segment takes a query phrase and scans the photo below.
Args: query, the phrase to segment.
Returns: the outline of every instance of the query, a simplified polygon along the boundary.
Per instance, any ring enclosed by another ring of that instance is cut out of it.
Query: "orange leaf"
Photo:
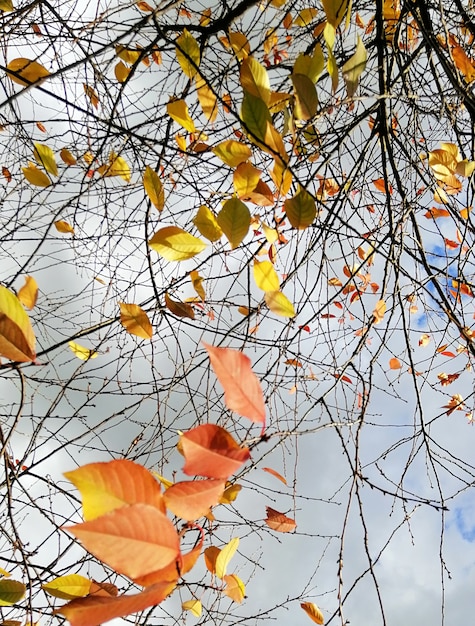
[[[79,539],[86,549],[99,559],[114,569],[117,573],[124,574],[133,580],[166,566],[178,558],[180,551],[178,534],[170,520],[158,509],[153,506],[140,503],[122,507],[91,521],[69,527],[65,529]]]
[[[173,591],[176,584],[174,581],[156,584],[137,594],[116,596],[118,597],[91,596],[74,600],[54,611],[65,616],[72,626],[97,626],[112,619],[125,616],[159,604]]]
[[[263,521],[272,529],[279,532],[292,532],[296,527],[296,522],[292,519],[266,505],[267,518]]]
[[[153,334],[153,329],[147,314],[142,308],[135,304],[129,303],[119,302],[120,312],[120,319],[122,326],[126,329],[128,333],[144,339],[151,339]]]
[[[306,613],[310,618],[311,620],[320,625],[324,625],[324,618],[322,613],[318,607],[314,603],[307,602],[301,603],[301,607]]]
[[[429,218],[435,219],[443,217],[449,217],[450,215],[449,211],[445,209],[440,208],[432,207],[423,216],[429,219],[431,219]]]
[[[141,503],[155,507],[165,515],[166,509],[159,484],[151,474],[144,467],[126,459],[120,459],[108,462],[89,464],[64,474],[66,478],[72,482],[81,493],[84,519],[89,521],[101,516],[126,505]]]
[[[279,473],[271,468],[265,467],[261,469],[262,470],[272,475],[279,480],[284,484],[287,485],[286,479]]]
[[[163,496],[167,507],[177,516],[187,520],[195,520],[207,513],[210,507],[217,504],[224,491],[225,485],[225,479],[209,479],[205,480],[184,481],[176,483],[167,489]]]
[[[241,603],[245,596],[245,587],[243,583],[239,577],[234,574],[229,575],[225,575],[222,580],[227,584],[223,592],[223,593],[234,601],[234,602]]]
[[[186,462],[183,470],[186,475],[198,475],[210,478],[228,478],[238,470],[250,457],[248,448],[240,446],[224,428],[211,424],[204,424],[193,429],[182,435],[180,441]]]
[[[374,319],[374,323],[376,324],[380,323],[383,319],[386,311],[386,304],[384,300],[379,300],[377,303],[375,308],[373,312]]]
[[[225,403],[227,408],[257,423],[261,423],[264,428],[266,413],[263,393],[259,380],[252,370],[250,359],[240,351],[229,348],[219,348],[202,342],[207,351],[214,371],[225,392]]]
[[[383,193],[387,193],[391,194],[393,193],[393,189],[389,182],[384,179],[385,178],[379,178],[381,179],[374,180],[373,183],[377,190]]]
[[[207,568],[212,574],[216,574],[216,560],[218,556],[221,551],[218,547],[214,546],[210,546],[204,550],[204,555],[205,563]]]
[[[23,305],[30,310],[34,308],[37,300],[38,290],[38,286],[35,280],[32,276],[25,276],[25,284],[19,289],[18,294],[18,298]]]
[[[400,369],[402,366],[400,360],[394,357],[390,359],[389,364],[390,369],[395,370]]]

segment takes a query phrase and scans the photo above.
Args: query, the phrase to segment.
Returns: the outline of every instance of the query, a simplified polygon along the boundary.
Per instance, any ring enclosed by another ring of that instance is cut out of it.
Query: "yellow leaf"
[[[239,545],[239,538],[235,537],[225,546],[220,551],[216,559],[216,566],[215,564],[216,575],[222,580],[226,574],[227,568]]]
[[[261,227],[268,243],[271,244],[275,243],[278,239],[279,237],[278,233],[276,229],[270,227],[264,223],[262,221],[261,226]]]
[[[68,149],[64,148],[60,151],[60,156],[64,163],[66,163],[68,166],[75,165],[77,162],[76,158],[74,157]]]
[[[91,87],[86,84],[83,84],[84,91],[86,95],[95,109],[98,109],[99,101],[99,99],[95,90]]]
[[[46,145],[38,143],[35,143],[34,156],[38,163],[44,167],[46,171],[55,176],[58,176],[58,171],[55,158],[54,153],[51,148]]]
[[[17,58],[8,63],[7,68],[7,76],[14,82],[21,85],[26,86],[33,84],[42,82],[46,77],[50,75],[49,71],[36,61],[25,58]]]
[[[279,161],[284,163],[288,163],[289,158],[284,145],[282,136],[269,121],[266,124],[266,128],[262,147],[274,157],[276,161]]]
[[[289,193],[293,180],[293,176],[286,163],[283,163],[281,159],[275,159],[273,168],[270,172],[271,177],[276,187],[279,194],[285,196]]]
[[[252,156],[252,152],[249,146],[234,140],[226,140],[215,146],[212,151],[223,162],[231,167],[236,167],[245,162]]]
[[[170,487],[174,484],[173,482],[167,479],[153,470],[150,470],[150,471],[160,483],[164,488],[164,490],[168,489]]]
[[[311,620],[320,625],[324,624],[324,618],[322,613],[316,604],[308,602],[304,602],[306,603],[301,603],[301,607],[306,613],[310,618]]]
[[[124,83],[127,79],[129,75],[131,70],[121,61],[120,61],[115,65],[114,69],[114,73],[116,78],[119,83]]]
[[[255,168],[249,161],[238,165],[233,174],[233,185],[236,193],[239,198],[246,198],[256,187],[262,174],[261,170]]]
[[[219,503],[225,505],[230,503],[236,500],[238,494],[242,489],[241,485],[237,484],[231,484],[227,487],[226,487],[221,497],[220,498]]]
[[[207,119],[211,122],[215,121],[218,113],[217,98],[205,80],[196,76],[196,84],[198,99],[203,112]]]
[[[246,591],[245,586],[241,579],[235,574],[225,575],[223,581],[227,584],[224,590],[224,594],[230,598],[237,603],[241,603],[245,596]]]
[[[80,345],[73,341],[68,342],[69,347],[75,356],[80,359],[86,361],[90,359],[96,358],[99,354],[97,352],[84,347]]]
[[[305,229],[312,224],[316,216],[316,206],[314,198],[303,188],[301,186],[294,197],[286,199],[284,203],[284,207],[288,219],[293,227],[301,230]]]
[[[144,188],[149,198],[158,211],[162,211],[165,201],[164,189],[161,181],[157,173],[149,166],[147,166],[143,178],[143,182]]]
[[[153,329],[147,314],[142,308],[135,304],[129,304],[121,302],[119,303],[120,311],[120,319],[121,323],[128,333],[144,339],[151,339],[153,334]]]
[[[241,108],[241,122],[246,133],[251,141],[258,145],[262,145],[262,142],[265,142],[265,137],[267,126],[267,122],[272,122],[268,106],[259,98],[254,96],[248,92],[244,92],[244,96]]]
[[[316,83],[324,68],[325,62],[323,51],[320,45],[318,43],[315,48],[314,53],[311,57],[302,53],[297,58],[293,67],[292,74],[299,74],[306,75],[314,85]]]
[[[280,281],[272,263],[269,261],[262,261],[254,260],[253,273],[255,282],[258,288],[266,292],[272,292],[279,291],[280,287]]]
[[[113,177],[117,176],[120,177],[127,182],[130,182],[131,178],[131,172],[129,166],[123,157],[118,156],[117,157],[115,153],[111,153],[109,160],[109,164],[100,166],[97,171],[104,177]]]
[[[208,207],[204,205],[201,205],[196,215],[192,220],[194,224],[198,229],[201,235],[205,237],[212,242],[218,241],[221,237],[223,233],[214,215]]]
[[[266,104],[268,104],[270,99],[270,83],[267,71],[264,66],[251,56],[247,56],[241,63],[240,72],[240,80],[242,88],[247,92],[260,99]]]
[[[35,338],[29,317],[22,306],[18,297],[7,288],[0,285],[0,355],[13,361],[24,362],[33,361],[35,357]]]
[[[14,10],[12,0],[0,0],[0,10],[5,12],[9,12]]]
[[[48,583],[42,585],[42,589],[52,596],[67,600],[87,596],[90,591],[92,581],[78,574],[71,574],[56,578]]]
[[[29,162],[28,167],[22,167],[23,173],[28,182],[29,182],[33,185],[41,187],[46,187],[50,185],[51,181],[47,175],[33,164],[34,163]]]
[[[179,124],[186,130],[191,133],[196,132],[196,128],[194,123],[188,112],[188,107],[186,103],[183,99],[169,101],[167,105],[167,112],[170,117]]]
[[[204,242],[176,226],[169,226],[161,229],[155,233],[148,243],[151,248],[157,252],[164,258],[169,261],[180,261],[190,259],[204,250],[206,246]]]
[[[185,75],[193,79],[197,72],[197,69],[200,63],[200,48],[198,43],[185,27],[182,34],[175,40],[177,59]]]
[[[190,271],[190,278],[192,282],[195,291],[203,302],[205,301],[206,297],[205,291],[202,285],[203,279],[196,270]]]
[[[355,54],[342,66],[342,74],[346,84],[348,98],[353,97],[358,85],[359,79],[366,66],[367,58],[367,51],[360,37],[357,35],[357,44]]]
[[[294,21],[294,25],[301,27],[305,27],[309,25],[313,20],[316,16],[318,12],[316,8],[310,7],[311,8],[306,8],[300,11],[300,12],[296,17]]]
[[[265,301],[269,309],[274,313],[279,316],[292,318],[296,315],[294,308],[292,304],[282,292],[277,290],[275,291],[270,291],[265,293]]]
[[[231,198],[224,203],[223,207],[217,217],[217,222],[228,240],[232,249],[238,247],[248,233],[251,221],[251,216],[248,207],[242,201],[237,198]]]
[[[327,19],[328,23],[336,29],[343,20],[346,14],[350,0],[322,0],[323,7],[326,14]]]
[[[238,60],[242,60],[248,56],[250,52],[250,45],[246,36],[241,32],[229,32],[228,37],[228,41]]]
[[[202,610],[202,605],[200,601],[195,599],[191,599],[193,600],[189,600],[182,603],[182,608],[185,612],[187,610],[191,612],[194,616],[198,618],[201,616]]]
[[[58,232],[65,233],[69,233],[74,234],[74,228],[67,222],[62,220],[54,221],[54,225]]]
[[[24,306],[29,309],[33,309],[36,303],[38,294],[38,286],[35,279],[31,276],[25,276],[25,283],[18,292],[18,298],[23,305]]]
[[[0,568],[0,576],[7,577],[7,578],[11,577],[11,573],[10,573],[1,567]]]
[[[308,120],[315,116],[318,106],[318,97],[314,83],[304,74],[292,74],[291,77],[296,97],[296,101],[294,111],[294,118],[300,120]]]
[[[121,45],[117,45],[115,49],[117,56],[127,64],[132,65],[137,62],[140,57],[142,51],[135,49],[129,49]]]
[[[475,170],[475,161],[469,161],[465,159],[458,162],[455,171],[455,173],[461,176],[468,178],[472,175]]]
[[[375,308],[373,312],[374,320],[374,324],[378,324],[383,320],[386,310],[386,304],[384,300],[379,300],[377,303]]]

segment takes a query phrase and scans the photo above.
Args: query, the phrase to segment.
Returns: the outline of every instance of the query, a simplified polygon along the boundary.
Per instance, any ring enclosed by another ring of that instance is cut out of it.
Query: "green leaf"
[[[250,140],[259,145],[260,142],[264,142],[268,122],[272,123],[270,113],[268,107],[262,99],[245,92],[241,110],[241,121],[245,130],[248,135]]]
[[[240,81],[244,91],[262,100],[267,105],[270,99],[270,81],[265,67],[252,57],[250,55],[242,61],[240,69]]]
[[[251,216],[248,207],[242,201],[237,198],[232,198],[225,202],[222,209],[217,217],[217,222],[230,243],[232,249],[237,248],[248,233],[251,221]]]
[[[17,603],[24,597],[26,590],[26,586],[22,583],[14,580],[6,579],[2,579],[0,582],[0,606],[10,606]]]
[[[155,233],[148,243],[151,248],[157,252],[164,258],[169,261],[180,261],[190,259],[205,249],[206,245],[203,241],[197,238],[178,227],[174,226],[169,226],[161,229]]]
[[[366,66],[367,58],[367,51],[360,37],[358,35],[356,50],[353,56],[345,63],[341,69],[342,70],[342,74],[346,84],[347,94],[350,99],[356,91],[360,77]]]
[[[284,201],[284,207],[288,219],[293,227],[302,230],[308,227],[314,220],[316,216],[316,206],[315,201],[309,193],[303,188],[299,188],[295,196]]]
[[[198,43],[185,27],[183,32],[176,40],[176,53],[177,59],[184,73],[190,78],[194,78],[197,72],[197,69],[200,63],[200,48]]]

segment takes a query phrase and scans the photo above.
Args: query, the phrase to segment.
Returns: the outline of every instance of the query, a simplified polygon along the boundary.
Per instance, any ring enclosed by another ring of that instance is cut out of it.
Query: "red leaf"
[[[211,479],[205,480],[186,481],[175,483],[164,492],[164,499],[167,507],[177,516],[187,520],[195,520],[206,514],[211,506],[218,504],[225,487],[225,479]]]
[[[180,441],[186,462],[183,470],[186,475],[198,475],[210,478],[227,479],[239,469],[250,457],[248,448],[240,446],[224,428],[210,424],[204,424],[189,431],[182,436]]]
[[[266,413],[263,393],[259,380],[252,370],[250,359],[240,351],[229,348],[218,348],[202,342],[207,351],[214,371],[225,392],[225,403],[228,408],[257,423],[265,424]]]
[[[65,616],[72,626],[97,626],[107,621],[141,611],[149,607],[161,603],[174,589],[176,583],[174,581],[160,583],[152,586],[137,594],[131,595],[123,595],[115,597],[91,596],[74,600],[54,611]]]
[[[180,553],[178,534],[170,520],[158,509],[147,504],[135,504],[116,509],[110,513],[85,523],[72,526],[65,529],[79,539],[86,549],[102,561],[109,565],[117,572],[134,579],[163,568],[178,558]]]
[[[269,527],[274,530],[280,532],[292,532],[296,527],[296,522],[292,519],[266,505],[267,518],[264,520]]]

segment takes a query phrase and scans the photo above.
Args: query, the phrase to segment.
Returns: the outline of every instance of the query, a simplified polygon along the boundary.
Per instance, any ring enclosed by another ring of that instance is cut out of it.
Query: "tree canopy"
[[[474,327],[474,251],[475,5],[461,0],[284,0],[112,2],[0,0],[3,44],[0,122],[2,201],[0,212],[0,436],[2,449],[0,609],[5,626],[68,622],[75,626],[94,626],[116,617],[145,624],[284,622],[396,624],[404,610],[414,620],[463,621],[472,615],[462,593],[471,562],[461,545],[473,541],[470,495],[475,479],[472,456]]]

